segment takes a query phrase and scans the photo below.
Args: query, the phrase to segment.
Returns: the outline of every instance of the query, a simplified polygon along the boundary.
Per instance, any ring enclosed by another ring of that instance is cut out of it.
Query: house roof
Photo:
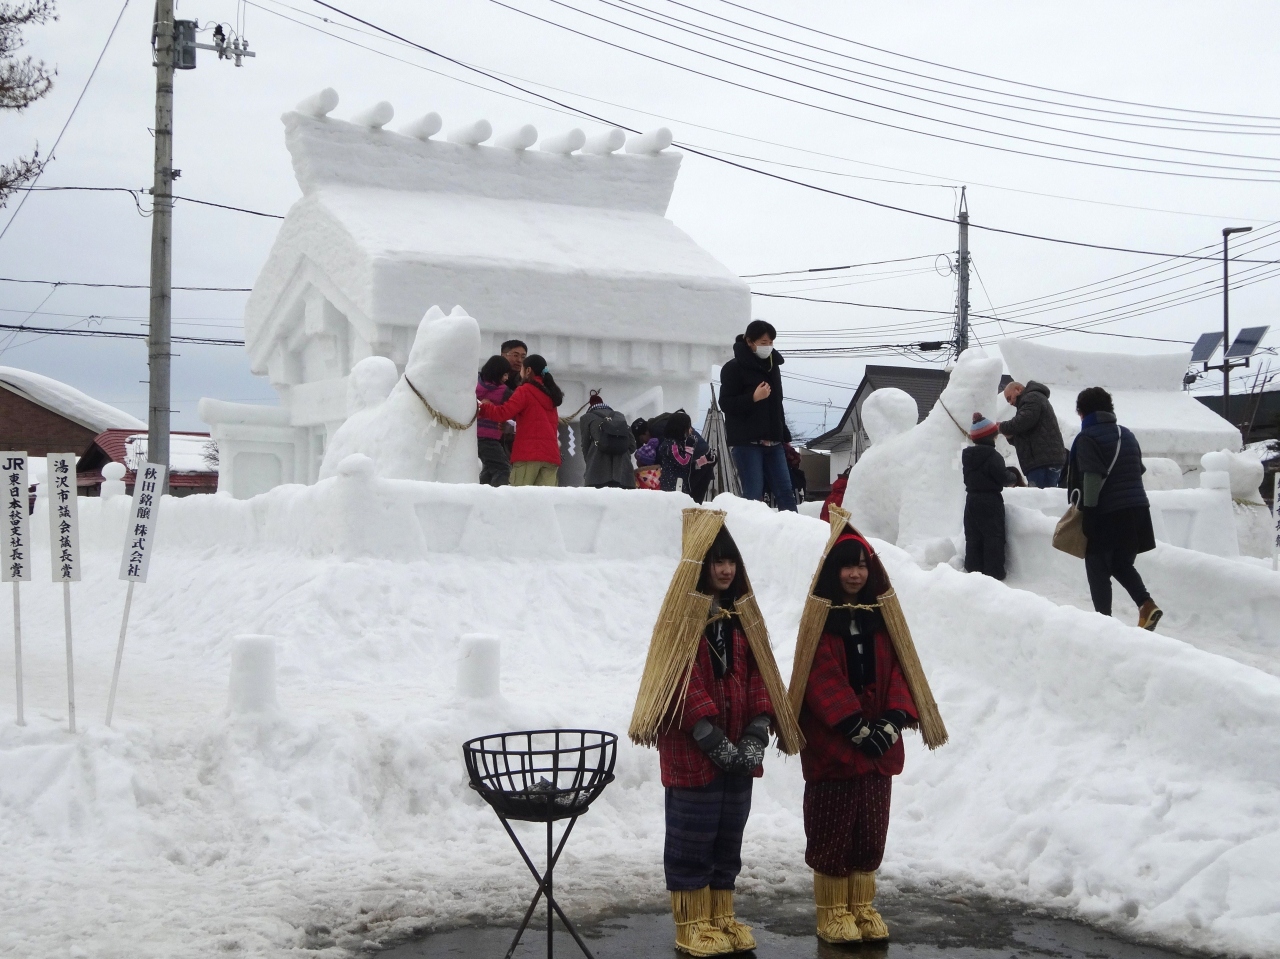
[[[88,429],[99,431],[115,428],[146,429],[145,423],[125,412],[95,399],[63,382],[30,371],[8,367],[0,367],[0,386]]]
[[[930,412],[948,383],[950,374],[945,370],[923,367],[905,367],[868,365],[865,369],[863,378],[837,426],[806,444],[809,448],[832,449],[847,431],[847,427],[861,399],[874,390],[888,388],[900,389],[912,396],[918,407],[918,421],[922,421]]]
[[[117,462],[126,466],[125,483],[132,483],[137,463],[146,460],[147,433],[129,429],[112,429],[101,432],[78,464],[78,485],[91,485],[102,481],[101,468],[109,462]],[[170,433],[170,485],[207,485],[209,476],[217,477],[218,467],[207,462],[205,458],[205,447],[211,441],[208,433],[181,431]]]

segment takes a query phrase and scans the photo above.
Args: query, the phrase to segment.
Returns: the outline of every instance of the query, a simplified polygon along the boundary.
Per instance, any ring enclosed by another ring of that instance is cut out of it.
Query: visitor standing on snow
[[[630,489],[635,487],[635,478],[631,455],[636,447],[636,439],[623,414],[612,409],[597,391],[591,391],[588,401],[589,409],[581,416],[580,423],[583,440],[585,465],[584,484],[589,487],[617,487]]]
[[[1139,442],[1130,430],[1118,424],[1111,395],[1102,387],[1090,387],[1077,394],[1077,412],[1081,419],[1081,429],[1073,443],[1068,460],[1066,484],[1069,496],[1083,511],[1083,531],[1087,539],[1085,566],[1091,597],[1096,611],[1108,616],[1112,615],[1112,577],[1124,587],[1139,609],[1138,627],[1153,631],[1163,614],[1146,588],[1134,565],[1137,554],[1156,548],[1148,500],[1141,477],[1145,471]]]
[[[1025,386],[1015,381],[1005,386],[1004,397],[1018,411],[1012,418],[999,424],[999,432],[1007,437],[1015,448],[1022,471],[1029,486],[1043,488],[1058,487],[1066,453],[1058,420],[1049,399],[1050,391],[1048,387],[1030,379]]]
[[[563,401],[563,393],[556,383],[543,357],[535,354],[526,357],[522,369],[522,381],[508,400],[500,404],[485,402],[479,404],[478,417],[500,422],[515,419],[516,431],[511,457],[510,486],[556,486],[561,458],[558,434],[559,423],[557,409]]]
[[[720,405],[724,413],[726,434],[745,498],[762,501],[766,485],[772,493],[778,509],[796,511],[796,505],[783,445],[791,439],[784,415],[780,368],[784,358],[772,347],[777,330],[767,321],[757,319],[750,322],[744,334],[738,336],[733,347],[734,357],[722,367]]]
[[[754,949],[750,928],[734,918],[733,893],[741,865],[741,843],[750,808],[753,779],[763,774],[762,762],[772,729],[777,732],[781,749],[794,755],[801,741],[739,551],[724,524],[723,511],[685,509],[682,554],[656,622],[629,734],[635,743],[658,746],[665,797],[666,829],[664,867],[676,928],[676,949],[694,956],[715,956]]]
[[[685,493],[692,494],[693,471],[715,461],[708,448],[701,456],[698,452],[698,437],[692,426],[691,419],[685,411],[679,410],[668,417],[663,427],[664,435],[657,448],[656,464],[660,467],[659,489],[666,491],[676,491],[682,488]]]
[[[966,545],[965,568],[967,572],[980,572],[999,580],[1006,578],[1005,553],[1006,537],[1004,503],[1002,493],[1007,478],[1004,458],[995,448],[995,439],[999,431],[994,422],[975,411],[969,436],[975,445],[962,450],[962,470],[966,493],[966,500],[963,520]]]
[[[803,816],[807,843],[804,861],[813,869],[817,935],[832,944],[887,940],[890,931],[873,904],[876,889],[875,876],[883,858],[889,821],[891,781],[904,767],[903,728],[918,727],[930,749],[946,743],[947,735],[888,575],[866,539],[848,524],[848,512],[832,505],[830,536],[802,612],[788,697],[806,742],[801,752],[804,783]]]
[[[502,441],[503,433],[503,422],[477,417],[477,451],[481,464],[479,483],[496,487],[508,484],[511,467],[509,453]],[[491,357],[479,371],[476,389],[477,400],[482,403],[501,404],[513,394],[507,383],[516,379],[511,370],[508,360],[499,354]]]

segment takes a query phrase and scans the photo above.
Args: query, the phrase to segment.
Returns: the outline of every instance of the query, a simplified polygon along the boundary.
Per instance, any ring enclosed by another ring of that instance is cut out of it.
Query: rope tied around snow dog
[[[947,414],[950,419],[957,428],[964,436],[967,440],[969,437],[969,431],[964,428],[955,418],[939,396],[938,403]]]
[[[405,373],[404,379],[410,388],[423,404],[430,416],[439,422],[449,430],[460,432],[464,431],[477,421],[478,409],[467,423],[462,423],[434,409]]]

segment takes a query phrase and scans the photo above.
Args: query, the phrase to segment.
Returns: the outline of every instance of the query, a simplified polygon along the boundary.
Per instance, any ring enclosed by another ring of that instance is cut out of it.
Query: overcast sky
[[[965,183],[973,223],[1073,240],[1168,253],[1219,249],[1222,226],[1280,222],[1280,171],[1280,160],[1230,158],[1222,153],[1280,158],[1280,120],[1233,120],[1256,129],[1247,135],[1223,133],[1222,117],[1081,100],[959,73],[844,43],[843,38],[999,78],[1121,101],[1262,117],[1280,117],[1280,6],[1267,2],[872,3],[825,0],[742,0],[745,4],[833,34],[828,38],[763,19],[721,0],[636,0],[636,5],[832,64],[808,73],[629,15],[624,0],[502,0],[590,35],[581,37],[484,0],[346,0],[346,9],[428,47],[629,127],[670,126],[679,142],[752,157],[741,162],[845,193],[947,219],[955,213],[957,185]],[[178,194],[283,215],[298,196],[278,118],[303,97],[327,85],[339,90],[341,118],[384,98],[396,107],[397,123],[436,109],[450,126],[484,116],[498,131],[531,122],[543,133],[597,127],[419,51],[368,35],[311,0],[181,0],[179,17],[244,25],[256,57],[239,70],[201,51],[198,69],[176,77],[175,154]],[[756,290],[938,311],[911,313],[756,297],[754,313],[780,327],[779,349],[947,339],[956,282],[938,256],[957,249],[954,225],[819,193],[687,154],[668,216],[735,272],[749,274],[917,257],[811,280],[755,286]],[[1002,317],[1012,304],[1157,265],[1167,273],[1124,278],[1158,284],[1087,303],[1079,298],[1117,290],[1077,291],[1054,311],[1020,314],[1024,322],[1063,324],[1098,310],[1179,290],[1213,293],[1221,268],[975,231],[970,242],[978,273],[970,297],[974,312]],[[151,182],[154,73],[150,66],[151,2],[132,1],[41,186],[149,187]],[[147,283],[150,227],[126,193],[43,192],[32,195],[0,243],[0,276],[88,282]],[[59,68],[55,91],[22,115],[0,117],[4,157],[53,145],[120,10],[120,0],[60,0],[58,23],[29,30],[29,51]],[[0,333],[0,363],[45,372],[145,419],[147,354],[141,342]],[[175,216],[174,282],[181,285],[251,287],[280,221],[179,203]],[[147,292],[1,283],[0,322],[144,330]],[[174,366],[174,428],[199,429],[197,398],[272,401],[275,395],[236,348],[182,345]],[[1221,326],[1221,297],[1213,297],[1099,326],[1098,331],[1178,341]],[[836,405],[826,420],[832,426],[860,377],[865,358],[793,359],[787,372],[827,383],[790,378],[787,396]],[[245,294],[174,293],[175,333],[238,337]],[[1238,178],[1251,175],[1213,167],[1250,167],[1263,182],[1231,182],[1060,162],[941,140],[941,135],[1101,163]],[[1232,327],[1271,324],[1279,282],[1248,285],[1232,295]],[[1041,342],[1080,349],[1149,353],[1177,349],[1177,344],[1067,331]],[[802,87],[700,56],[575,13],[568,5],[809,85]],[[1257,260],[1280,260],[1279,226],[1239,247]],[[974,331],[984,342],[1040,328],[980,319]],[[1031,139],[1204,166],[1177,166],[1035,145]],[[801,40],[803,48],[693,13],[689,6]],[[788,412],[803,433],[822,426],[822,408],[795,403]],[[705,78],[603,44],[604,39],[711,74]],[[1114,110],[1082,121],[1054,114],[1078,113],[1039,99]],[[826,107],[825,111],[730,86],[715,76]],[[882,93],[852,80],[889,88],[886,78],[929,88]],[[837,329],[851,332],[822,340],[794,333]],[[884,123],[929,130],[935,137],[888,128]],[[1015,101],[973,87],[1038,98]],[[937,120],[1011,134],[1001,138]],[[1237,265],[1266,278],[1275,267]],[[1207,152],[1174,152],[1119,139]],[[944,99],[939,88],[973,97]]]

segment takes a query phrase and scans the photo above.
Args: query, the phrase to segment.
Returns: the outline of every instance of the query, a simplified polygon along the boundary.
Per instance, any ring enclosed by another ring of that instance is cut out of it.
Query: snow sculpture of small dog
[[[461,483],[477,483],[479,469],[474,418],[476,408],[475,381],[479,365],[480,335],[477,322],[458,306],[446,317],[438,307],[432,307],[421,321],[407,360],[405,375],[400,377],[384,400],[355,410],[351,408],[375,401],[385,369],[359,369],[370,360],[363,360],[353,368],[348,397],[350,418],[333,434],[320,469],[320,478],[336,475],[338,464],[351,453],[362,453],[373,459],[377,475],[388,478]],[[453,428],[462,423],[466,429]]]
[[[969,349],[960,356],[939,401],[924,420],[904,432],[879,438],[852,468],[844,503],[855,526],[866,534],[887,540],[905,549],[922,562],[942,562],[949,558],[955,547],[950,542],[962,529],[965,492],[959,464],[960,451],[969,444],[967,433],[974,411],[994,417],[997,402],[1004,403],[997,391],[1003,362],[979,349]]]

